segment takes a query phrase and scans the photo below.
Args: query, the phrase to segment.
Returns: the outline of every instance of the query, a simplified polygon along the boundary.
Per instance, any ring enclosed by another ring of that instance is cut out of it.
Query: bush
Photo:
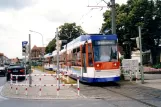
[[[152,67],[157,69],[160,68],[161,68],[161,63],[157,64],[152,66]]]

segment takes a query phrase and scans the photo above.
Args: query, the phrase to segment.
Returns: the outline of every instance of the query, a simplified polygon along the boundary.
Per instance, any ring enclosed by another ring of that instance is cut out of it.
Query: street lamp
[[[28,31],[32,32],[37,33],[41,35],[42,37],[42,47],[44,47],[43,39],[43,35],[41,33],[31,30]],[[44,58],[44,53],[42,48],[42,61],[43,73],[44,71],[44,60],[43,62]]]

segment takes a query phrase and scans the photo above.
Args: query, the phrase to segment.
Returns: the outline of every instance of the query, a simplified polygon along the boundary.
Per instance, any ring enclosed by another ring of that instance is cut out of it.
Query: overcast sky
[[[33,30],[39,32],[43,35],[44,39],[44,41],[45,47],[48,43],[55,35],[56,28],[66,22],[76,22],[76,24],[82,26],[83,30],[88,33],[98,33],[101,26],[103,22],[103,18],[102,14],[109,8],[103,8],[101,11],[101,8],[91,10],[91,8],[87,7],[88,5],[95,6],[98,4],[98,6],[106,6],[106,5],[103,1],[99,0],[0,0],[0,52],[4,53],[8,58],[22,57],[22,49],[21,47],[22,41],[28,41],[28,34],[30,33],[29,30]],[[40,35],[35,33],[31,33],[31,45],[33,48],[33,45],[42,46],[42,40]],[[123,4],[121,3],[126,3],[127,0],[116,0],[116,3]],[[111,0],[104,0],[108,2]]]

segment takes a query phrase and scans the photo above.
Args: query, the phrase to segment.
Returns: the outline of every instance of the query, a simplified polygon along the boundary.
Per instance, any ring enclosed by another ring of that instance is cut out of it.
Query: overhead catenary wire
[[[83,15],[82,16],[79,20],[78,22],[81,22],[79,25],[84,24],[83,20],[82,23],[81,20],[86,16],[90,14],[88,13],[90,13],[95,9],[99,9],[101,7],[98,6],[102,1],[102,0],[95,5],[97,6],[99,7],[92,7],[88,12]],[[89,6],[89,0],[88,1],[88,8]],[[91,14],[90,18],[94,17],[92,16]],[[100,10],[101,11],[103,8],[100,9]]]

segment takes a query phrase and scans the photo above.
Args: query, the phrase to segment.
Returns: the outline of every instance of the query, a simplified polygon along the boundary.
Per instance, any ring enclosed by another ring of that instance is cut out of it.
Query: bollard
[[[59,83],[58,74],[57,77],[57,96],[59,96]]]
[[[39,91],[39,96],[41,96],[41,90],[42,92],[41,85],[41,77],[39,78],[40,82]]]
[[[79,76],[77,76],[77,85],[78,97],[80,95],[80,91],[79,84]]]
[[[12,84],[13,86],[12,78],[13,78],[11,73],[10,77],[10,81],[11,91],[12,89]]]
[[[16,94],[18,94],[18,76],[16,74]]]
[[[132,80],[132,71],[130,69],[130,83]]]
[[[11,73],[10,78],[10,84],[12,85],[13,84],[12,79],[13,78]]]
[[[26,97],[28,94],[27,83],[27,75],[25,76],[26,80],[26,84],[25,93]]]

